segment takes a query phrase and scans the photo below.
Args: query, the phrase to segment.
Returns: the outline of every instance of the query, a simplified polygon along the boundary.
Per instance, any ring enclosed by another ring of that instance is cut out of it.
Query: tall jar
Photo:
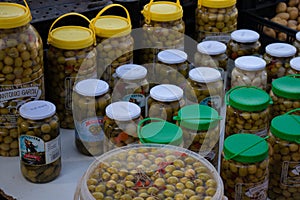
[[[300,56],[300,32],[297,32],[296,35],[296,41],[295,39],[292,45],[295,47],[296,47],[297,51],[297,56]]]
[[[104,148],[105,144],[104,140],[103,121],[105,114],[105,109],[111,102],[111,97],[109,93],[109,86],[105,81],[97,79],[86,79],[80,81],[76,83],[74,87],[73,100],[73,114],[75,126],[75,143],[77,150],[81,153],[85,155],[94,156],[99,155],[104,153]]]
[[[19,135],[20,157],[21,174],[29,181],[35,183],[44,183],[52,181],[59,176],[61,169],[61,143],[59,125],[59,119],[56,113],[56,106],[50,102],[41,100],[36,100],[23,104],[19,110],[20,116],[17,122]]]
[[[24,1],[25,6],[20,4],[4,2],[0,2],[0,88],[0,156],[19,156],[18,144],[17,119],[19,115],[17,111],[22,104],[33,100],[44,99],[44,73],[43,50],[43,44],[40,36],[34,27],[30,24],[32,17],[26,1]]]
[[[229,200],[247,200],[253,199],[266,200],[268,196],[267,196],[269,176],[269,163],[271,159],[269,158],[268,153],[269,149],[268,144],[264,139],[252,134],[235,134],[225,139],[223,151],[221,161],[221,176],[224,183],[224,188],[225,194]]]
[[[298,108],[300,108],[300,75],[288,75],[290,76],[285,76],[277,79],[272,82],[272,88],[270,92],[270,97],[271,97],[273,101],[273,105],[271,107],[271,119],[279,115],[281,115],[291,110]],[[296,113],[300,114],[300,111]]]
[[[49,31],[48,40],[49,48],[47,54],[47,69],[46,78],[48,82],[47,87],[47,99],[56,105],[58,115],[61,120],[61,128],[74,129],[75,125],[74,124],[72,109],[72,95],[74,84],[77,81],[88,78],[95,77],[96,75],[96,52],[94,47],[95,39],[94,33],[91,29],[81,26],[70,26],[72,25],[58,27],[53,29],[54,25],[60,20],[68,16],[74,16],[83,18],[89,23],[90,23],[89,19],[80,14],[74,13],[67,13],[56,19],[51,26]]]
[[[300,115],[292,114],[293,110],[283,115],[278,116],[272,119],[270,127],[269,137],[270,151],[270,163],[269,167],[270,171],[270,175],[268,195],[270,199],[274,200],[285,199],[298,199],[300,190],[299,170],[300,160],[299,153],[300,155]]]
[[[242,133],[251,133],[262,137],[266,136],[269,127],[270,115],[270,110],[269,106],[272,102],[270,97],[267,92],[259,88],[253,87],[243,86],[239,86],[241,87],[236,87],[227,92],[225,97],[227,105],[226,117],[225,124],[225,138],[233,134]]]
[[[235,60],[235,68],[233,68],[231,78],[231,86],[232,88],[238,86],[254,86],[262,89],[265,90],[267,89],[267,78],[266,63],[264,59],[254,56],[241,56]]]
[[[290,68],[286,71],[286,75],[299,74],[300,74],[300,57],[296,57],[290,60]]]
[[[196,39],[199,43],[204,40],[212,40],[221,41],[226,43],[229,41],[231,32],[235,31],[237,29],[237,25],[238,11],[236,7],[236,0],[198,0],[198,6],[196,10]]]
[[[141,114],[141,110],[139,106],[133,103],[129,102],[119,101],[120,102],[115,102],[108,105],[105,110],[106,116],[105,114],[104,122],[105,144],[106,151],[108,151],[118,147],[126,146],[127,145],[137,143],[139,142],[139,138],[137,134],[137,127],[139,122],[142,118]]]
[[[92,21],[92,23],[95,29],[97,45],[97,73],[100,78],[106,81],[109,85],[112,90],[114,87],[114,77],[113,75],[118,67],[122,65],[132,63],[133,61],[133,55],[134,41],[131,35],[131,30],[132,28],[130,16],[126,8],[119,4],[112,4],[103,8]],[[124,17],[113,15],[103,15],[108,9],[119,7],[123,9],[126,15],[126,18]]]

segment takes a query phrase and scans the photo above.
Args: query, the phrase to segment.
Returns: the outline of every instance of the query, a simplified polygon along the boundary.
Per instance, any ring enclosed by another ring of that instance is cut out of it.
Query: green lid
[[[291,99],[300,99],[300,78],[295,77],[291,76],[285,76],[280,78],[273,80],[272,83],[272,90],[275,95],[286,98]]]
[[[229,105],[239,110],[248,111],[259,111],[263,110],[267,108],[271,101],[269,94],[267,93],[263,90],[259,88],[253,87],[246,87],[248,86],[244,87],[233,88],[233,90],[229,91]]]
[[[226,159],[230,159],[238,162],[247,163],[253,163],[263,161],[268,155],[268,144],[265,140],[265,139],[253,134],[233,134],[225,139],[224,144],[224,154]]]
[[[174,119],[179,121],[180,126],[185,127],[192,130],[197,130],[201,131],[204,130],[208,130],[209,128],[213,128],[217,126],[220,119],[218,112],[214,109],[208,106],[204,105],[194,104],[196,105],[191,105],[185,106],[179,110],[178,114],[179,115],[174,117]]]
[[[182,134],[182,129],[174,124],[166,121],[160,121],[158,122],[152,122],[148,124],[144,125],[139,133],[139,138],[142,144],[143,143],[150,143],[165,144],[169,144],[179,146],[182,142],[182,138],[183,132]]]

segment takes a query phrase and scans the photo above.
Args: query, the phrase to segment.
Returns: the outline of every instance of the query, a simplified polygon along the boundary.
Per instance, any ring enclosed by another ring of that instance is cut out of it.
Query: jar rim
[[[175,85],[171,84],[161,84],[151,88],[150,92],[150,96],[154,99],[158,101],[167,102],[177,101],[181,99],[183,96],[183,90],[179,87]]]
[[[56,113],[56,108],[54,104],[48,101],[42,100],[33,100],[35,101],[28,102],[22,105],[19,110],[20,116],[27,119],[34,120],[40,120],[45,119],[52,116]]]
[[[266,65],[266,61],[264,59],[254,56],[240,56],[242,57],[238,57],[234,62],[236,67],[243,70],[250,71],[256,71],[265,69]]]
[[[292,45],[285,43],[274,43],[267,45],[265,48],[266,53],[272,56],[279,57],[290,57],[295,55],[297,51],[295,47]]]

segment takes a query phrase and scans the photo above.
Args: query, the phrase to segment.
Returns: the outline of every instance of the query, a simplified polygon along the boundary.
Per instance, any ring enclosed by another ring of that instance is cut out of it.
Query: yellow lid
[[[236,4],[236,0],[198,0],[198,5],[200,5],[210,8],[223,8],[230,7]]]
[[[14,28],[26,25],[27,24],[32,20],[32,16],[31,15],[30,10],[26,2],[24,0],[26,7],[20,4],[3,2],[0,3],[0,28],[3,29],[7,29]]]

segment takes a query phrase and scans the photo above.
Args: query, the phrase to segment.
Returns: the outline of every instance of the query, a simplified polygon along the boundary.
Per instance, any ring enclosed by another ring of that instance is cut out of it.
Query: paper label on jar
[[[238,134],[239,133],[252,133],[258,136],[263,137],[267,136],[268,132],[268,129],[266,128],[262,128],[264,129],[254,130],[239,130]]]
[[[221,97],[216,95],[217,96],[211,96],[204,99],[200,102],[200,105],[206,105],[216,109],[220,109],[222,104]]]
[[[251,199],[254,200],[263,200],[267,199],[268,181],[268,180],[263,181],[265,182],[255,183],[239,183],[235,185],[235,200]]]
[[[61,148],[61,143],[60,136],[57,136],[56,138],[50,141],[45,143],[45,147],[46,163],[47,164],[51,163],[55,161],[59,158],[61,157],[61,151],[60,146]]]
[[[299,187],[300,185],[300,162],[297,162],[285,161],[282,163],[281,178],[281,184],[285,186],[292,187]]]
[[[124,101],[126,101],[131,102],[136,104],[140,107],[143,108],[141,107],[145,107],[145,96],[142,94],[130,94],[125,96],[121,99]]]
[[[102,141],[104,140],[103,123],[103,117],[92,117],[94,118],[89,118],[84,120],[81,122],[75,122],[75,137],[81,140],[81,141],[90,142],[95,142]]]

